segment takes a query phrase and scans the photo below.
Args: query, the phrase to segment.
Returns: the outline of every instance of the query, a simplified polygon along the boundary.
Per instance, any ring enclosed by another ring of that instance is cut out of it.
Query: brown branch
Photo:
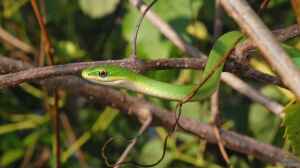
[[[126,64],[126,60],[113,61],[109,60],[111,61],[88,62],[71,64],[59,65],[46,66],[42,67],[33,68],[26,70],[14,73],[3,75],[0,76],[0,88],[11,86],[19,84],[28,80],[37,79],[44,79],[50,77],[56,76],[63,75],[73,74],[78,72],[84,68],[95,65],[102,64],[106,64],[117,63],[117,62]]]
[[[265,11],[265,7],[266,9],[268,5],[270,1],[271,0],[261,0],[264,2],[261,2],[259,9],[257,13],[260,14],[261,14],[264,9]]]
[[[67,77],[59,77],[54,80],[45,82],[50,86],[59,86],[67,90],[74,92],[74,91],[81,95],[91,96],[97,100],[102,100],[98,102],[100,103],[113,106],[120,109],[124,112],[130,110],[131,113],[137,116],[142,116],[147,111],[151,112],[155,118],[162,124],[168,127],[172,127],[175,121],[172,113],[156,107],[151,104],[139,99],[134,98],[117,91],[96,85],[93,85],[82,81],[77,78],[73,77],[65,78]],[[226,148],[246,154],[255,156],[257,159],[273,163],[280,163],[288,167],[300,167],[300,161],[295,157],[290,154],[270,145],[258,142],[251,138],[244,136],[238,134],[230,131],[226,131],[221,129],[219,134],[224,142]],[[213,127],[209,125],[200,123],[194,120],[182,117],[180,121],[180,125],[184,127],[185,131],[205,139],[211,143],[216,143],[217,140],[213,131]],[[77,88],[76,91],[71,88]]]
[[[114,167],[114,168],[118,168],[123,164],[121,163],[126,161],[125,160],[132,149],[136,143],[138,139],[145,131],[145,130],[151,125],[152,121],[151,113],[148,118],[147,120],[146,118],[146,121],[142,123],[142,125],[139,130],[138,135],[132,140],[131,141],[131,142],[123,152],[122,154],[116,163]]]
[[[136,71],[142,72],[147,70],[160,69],[177,69],[184,68],[195,69],[199,69],[203,68],[206,62],[206,58],[180,58],[178,59],[161,59],[150,61],[145,62],[139,61],[133,61],[130,59],[110,60],[89,62],[72,63],[61,65],[38,67],[25,70],[18,72],[6,74],[0,76],[0,88],[9,87],[16,85],[29,80],[38,79],[43,79],[56,76],[74,74],[79,73],[83,69],[92,66],[103,64],[114,64],[129,68]],[[271,76],[248,68],[244,65],[239,64],[240,67],[236,64],[232,62],[225,65],[225,70],[233,72],[238,72],[243,76],[267,83],[282,85],[280,80],[276,77]],[[0,56],[2,63],[10,60]],[[0,68],[0,73],[4,74],[3,73]],[[11,64],[5,64],[4,66],[9,65]]]
[[[233,85],[229,85],[236,90],[238,90],[240,93],[248,95],[249,98],[256,102],[259,102],[269,110],[276,115],[281,118],[285,117],[284,116],[283,110],[283,106],[278,103],[271,100],[266,97],[259,92],[258,92],[253,88],[243,81],[238,78],[234,75],[233,74],[224,72],[223,74],[222,72],[222,76],[226,76],[225,80],[223,80],[227,85],[230,81],[235,84]]]
[[[93,97],[95,101],[99,99],[98,103],[111,106],[119,109],[129,115],[133,114],[142,120],[144,120],[145,113],[151,113],[155,120],[167,127],[172,127],[175,121],[173,114],[165,110],[159,108],[143,100],[128,96],[122,92],[89,83],[72,76],[64,76],[62,77],[58,77],[42,81],[39,81],[40,84],[45,85],[50,89],[51,88],[59,87],[71,92],[88,97]],[[260,160],[269,162],[274,164],[279,163],[287,167],[300,167],[300,162],[296,157],[291,154],[273,146],[259,142],[254,139],[233,132],[220,129],[220,136],[223,141],[226,148],[248,155],[252,155]],[[211,143],[217,143],[217,139],[214,134],[213,127],[207,124],[204,124],[194,120],[182,117],[179,124],[183,127],[185,131],[205,139]],[[30,67],[28,64],[23,67],[20,66],[21,62],[10,59],[11,67],[17,67],[21,69],[14,69],[14,71]],[[1,71],[5,71],[4,67],[9,67],[7,66],[1,66]]]
[[[41,14],[38,6],[36,2],[36,0],[31,0],[31,5],[33,9],[33,11],[38,21],[41,32],[41,39],[40,44],[41,42],[41,48],[39,57],[35,57],[38,58],[34,61],[40,66],[44,65],[44,53],[43,55],[44,51],[48,59],[48,65],[54,65],[54,60],[53,49],[51,41],[49,37],[48,31],[44,20],[46,19]],[[59,97],[58,90],[55,90],[53,95],[54,101],[54,103],[51,109],[52,110],[53,110],[54,117],[50,118],[54,123],[55,144],[55,153],[56,163],[55,167],[57,168],[61,168],[61,151],[60,130],[60,116],[58,104],[59,100]],[[44,88],[43,89],[46,94],[46,98],[48,95],[48,91]],[[45,100],[45,104],[49,103],[48,102],[46,102],[47,98]],[[47,110],[49,113],[50,115],[50,111]]]
[[[139,62],[139,64],[134,60],[130,59],[118,60],[112,60],[91,62],[77,63],[63,65],[49,66],[44,67],[32,68],[29,65],[24,67],[32,69],[26,70],[22,66],[20,62],[16,63],[11,59],[0,56],[0,73],[10,72],[14,72],[14,69],[19,69],[24,71],[18,72],[0,76],[0,86],[10,86],[13,84],[17,84],[28,80],[37,79],[45,79],[51,77],[60,75],[64,75],[77,74],[80,70],[89,66],[93,66],[101,64],[116,64],[127,67],[134,70],[139,71],[143,71],[155,69],[186,68],[190,68],[199,69],[203,67],[207,59],[193,58],[171,59],[166,59],[156,60],[145,62]],[[252,88],[244,82],[233,75],[229,76],[229,75],[226,76],[222,75],[221,78],[227,83],[232,82],[231,87],[255,101],[259,102],[260,104],[264,105],[271,111],[276,114],[280,113],[278,110],[277,106],[272,105],[269,105],[269,102],[273,102],[272,104],[277,104],[259,93],[255,90],[251,89],[252,94],[248,93],[249,89],[246,90],[243,88]],[[238,80],[243,85],[240,85],[244,87],[237,87],[236,84]],[[233,77],[238,79],[234,80],[232,79]],[[261,77],[264,77],[263,73]],[[254,75],[256,77],[260,78]]]
[[[258,48],[263,54],[264,58],[266,59],[279,75],[286,86],[288,86],[293,92],[298,100],[300,100],[300,72],[282,48],[279,43],[272,34],[271,32],[264,24],[251,8],[245,0],[238,0],[240,1],[232,0],[221,0],[220,2],[230,16],[231,16],[236,20],[239,25],[249,36],[255,43]]]
[[[36,54],[37,52],[32,46],[22,41],[15,37],[11,34],[1,27],[0,28],[0,39],[16,48],[17,48],[25,52],[25,53],[29,53]]]
[[[297,21],[297,22],[300,27],[300,1],[298,0],[291,0],[291,4],[293,8]]]
[[[45,25],[44,17],[42,16],[35,0],[31,0],[31,5],[33,9],[35,15],[38,22],[39,26],[41,30],[41,35],[43,36],[42,41],[41,41],[43,45],[42,44],[43,49],[45,52],[49,60],[49,64],[52,65],[54,64],[54,60],[53,51],[52,43],[51,43],[47,29]]]
[[[246,59],[249,54],[252,50],[256,48],[255,43],[252,42],[251,39],[248,39],[243,42],[238,44],[238,45],[236,48],[235,53],[230,56],[236,61],[240,63],[244,63],[247,62]],[[272,31],[277,40],[278,40],[281,42],[283,42],[287,40],[295,37],[299,35],[300,33],[300,26],[299,26],[296,24],[284,28],[278,29]]]

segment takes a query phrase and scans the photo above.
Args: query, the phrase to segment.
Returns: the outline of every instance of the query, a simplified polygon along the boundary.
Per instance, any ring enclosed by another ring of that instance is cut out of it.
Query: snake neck
[[[129,80],[125,80],[120,83],[119,84],[119,88],[120,87],[134,91],[152,96],[170,100],[178,101],[182,100],[187,96],[191,94],[196,85],[180,85],[172,84],[155,80],[141,75],[137,75],[134,79]],[[213,91],[214,90],[210,91],[210,87],[207,86],[209,85],[203,85],[198,91],[194,97],[190,100],[193,101],[200,100],[209,96]]]

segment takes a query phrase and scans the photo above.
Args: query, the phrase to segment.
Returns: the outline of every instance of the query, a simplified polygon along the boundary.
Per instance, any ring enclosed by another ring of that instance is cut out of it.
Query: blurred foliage
[[[122,0],[39,0],[39,5],[46,22],[50,37],[54,47],[56,64],[93,60],[118,59],[128,57],[132,51],[131,39],[134,32],[136,23],[140,16],[139,12],[126,1]],[[20,86],[0,91],[0,167],[35,167],[39,165],[43,167],[54,167],[54,137],[52,124],[45,106],[46,102],[52,102],[52,98],[46,99],[44,89],[34,84],[25,83]],[[140,125],[137,120],[123,115],[116,110],[97,103],[102,100],[96,100],[60,90],[60,112],[68,118],[62,121],[61,135],[63,167],[105,167],[104,161],[100,159],[101,147],[109,137],[123,137],[122,140],[114,141],[109,147],[107,154],[112,160],[116,160],[127,145],[126,139],[135,136]],[[253,102],[225,85],[221,85],[221,109],[224,122],[224,128],[248,135],[260,141],[288,149],[284,139],[280,120],[262,106]],[[161,0],[152,8],[160,17],[171,25],[184,39],[204,52],[208,54],[213,42],[214,0]],[[185,133],[178,133],[169,140],[166,156],[162,163],[156,166],[161,168],[168,167],[202,167],[217,168],[225,165],[217,146],[208,144],[203,140]],[[7,31],[36,48],[40,48],[40,31],[29,0],[1,0],[0,5],[0,24]],[[154,27],[148,20],[144,20],[138,37],[137,46],[138,57],[147,60],[152,59],[181,57],[186,54],[181,52]],[[129,158],[142,163],[151,163],[157,160],[162,152],[163,140],[167,132],[161,127],[151,127],[139,140]],[[271,0],[267,8],[263,12],[261,16],[268,26],[273,28],[284,27],[295,23],[295,17],[289,1],[283,0]],[[146,72],[151,77],[165,81],[184,84],[197,82],[201,72],[188,70],[183,71],[175,70]],[[211,120],[209,100],[199,102],[187,103],[183,108],[183,115],[207,123]],[[266,163],[261,162],[251,156],[247,156],[228,150],[233,167],[247,168],[252,167],[274,167]],[[258,88],[267,96],[284,104],[288,103],[291,98],[290,94],[277,87],[249,81],[254,86]],[[34,56],[25,54],[5,43],[0,43],[1,54],[15,58],[34,62]],[[175,109],[175,103],[151,97],[145,97],[150,101],[159,106],[169,109]],[[256,56],[251,61],[253,66],[265,72],[270,71],[265,63]],[[224,32],[238,28],[231,18],[223,16]],[[294,122],[294,113],[289,113],[285,123],[292,123],[286,133],[297,131],[297,122]],[[294,38],[286,43],[300,48],[300,38]],[[255,11],[259,8],[261,0],[249,0]],[[292,143],[298,143],[297,137]],[[298,58],[293,58],[299,63]]]
[[[300,130],[299,126],[300,114],[300,103],[291,103],[285,108],[286,116],[284,122],[284,123],[286,126],[286,130],[285,134],[294,152],[298,156],[300,156],[300,138],[299,134]]]

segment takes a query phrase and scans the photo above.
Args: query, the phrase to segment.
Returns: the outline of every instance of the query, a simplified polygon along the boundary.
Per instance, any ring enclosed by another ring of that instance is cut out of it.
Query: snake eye
[[[107,71],[103,70],[102,69],[99,73],[99,75],[102,79],[103,78],[107,77],[108,73],[107,75]]]

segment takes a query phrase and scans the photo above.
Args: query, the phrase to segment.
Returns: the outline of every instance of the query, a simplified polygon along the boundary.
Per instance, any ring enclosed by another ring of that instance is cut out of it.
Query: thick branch
[[[152,69],[159,69],[182,68],[195,68],[195,69],[203,67],[207,59],[187,58],[182,59],[169,59],[157,60],[145,62],[138,62],[132,59],[99,61],[95,62],[89,62],[68,64],[64,66],[62,65],[44,67],[34,68],[18,72],[0,76],[0,85],[9,86],[28,80],[37,79],[45,79],[52,76],[76,74],[83,68],[100,64],[108,64],[110,63],[125,66],[134,70],[139,71],[144,71]],[[277,115],[281,114],[280,108],[276,108],[281,106],[281,105],[268,99],[268,98],[262,95],[257,91],[249,86],[244,82],[237,77],[232,74],[228,76],[222,74],[221,78],[227,83],[232,82],[232,87],[239,92],[245,95],[255,101],[265,106],[272,112]],[[24,69],[19,61],[16,65],[12,59],[0,57],[0,73],[9,72],[6,70],[10,70],[10,72],[14,72],[14,68],[17,69]],[[237,80],[243,87],[236,87]],[[244,87],[250,88],[245,91]],[[263,78],[266,75],[261,74]],[[251,93],[247,93],[251,89]],[[229,67],[230,65],[225,67]]]
[[[131,59],[111,60],[100,61],[88,62],[72,63],[61,65],[38,67],[25,70],[18,72],[6,74],[0,76],[0,88],[13,86],[29,80],[38,79],[43,79],[56,76],[66,75],[79,73],[83,69],[92,66],[103,64],[115,64],[132,69],[133,70],[141,72],[143,71],[155,69],[177,69],[184,68],[195,69],[199,69],[203,68],[206,62],[206,58],[183,58],[179,59],[160,59],[151,61],[143,62],[132,61]],[[258,80],[268,83],[282,85],[279,79],[275,77],[265,74],[259,72],[254,70],[250,70],[249,68],[245,68],[246,65],[237,66],[237,64],[233,63],[227,63],[225,69],[234,72],[239,72],[241,76],[251,77]],[[0,56],[1,61],[2,63],[9,62],[9,59]],[[0,69],[0,73],[4,73]],[[9,63],[5,65],[10,65]]]
[[[110,105],[119,109],[124,112],[129,111],[140,118],[142,118],[150,112],[154,117],[160,123],[167,127],[172,127],[175,121],[173,113],[156,107],[149,103],[142,100],[130,97],[122,93],[108,88],[90,84],[82,81],[77,78],[73,77],[65,78],[67,77],[59,77],[51,82],[47,81],[48,84],[54,86],[59,86],[63,88],[73,92],[76,90],[80,95],[84,95],[89,97],[93,96],[94,100],[101,100],[98,102],[106,105]],[[226,148],[243,153],[248,155],[252,155],[258,159],[261,160],[273,163],[278,163],[282,164],[287,167],[300,167],[300,162],[297,158],[290,154],[268,144],[261,143],[251,138],[232,132],[233,131],[220,130],[221,137],[225,144]],[[211,143],[217,143],[217,140],[213,131],[213,127],[207,124],[200,123],[194,120],[182,117],[180,121],[180,125],[185,129],[185,131],[205,139]]]

